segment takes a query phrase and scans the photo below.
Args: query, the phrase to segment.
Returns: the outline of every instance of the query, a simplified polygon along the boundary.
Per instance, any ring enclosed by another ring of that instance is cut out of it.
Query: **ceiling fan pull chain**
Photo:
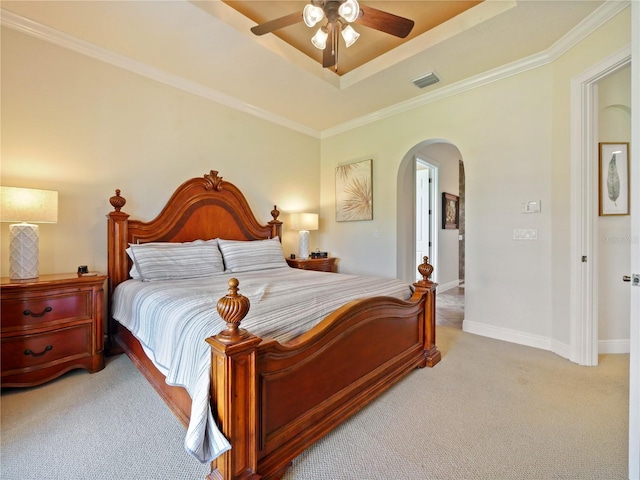
[[[339,31],[339,27],[337,23],[333,27],[332,31],[333,39],[332,45],[333,51],[332,53],[335,58],[335,62],[334,71],[337,72],[338,70],[338,50],[339,52],[338,45],[339,37],[338,33]]]

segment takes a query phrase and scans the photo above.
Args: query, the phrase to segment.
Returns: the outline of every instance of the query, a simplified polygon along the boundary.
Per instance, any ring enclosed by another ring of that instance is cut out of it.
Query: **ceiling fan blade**
[[[335,24],[329,24],[328,26],[329,28],[327,40],[325,49],[323,51],[323,59],[322,64],[323,68],[327,68],[335,66],[337,62],[337,45],[335,41]]]
[[[370,7],[361,5],[359,17],[354,22],[401,38],[405,38],[411,31],[414,25],[414,21],[412,20]]]
[[[295,24],[303,19],[301,12],[296,12],[289,15],[272,20],[255,26],[250,29],[255,35],[263,35],[267,33]]]

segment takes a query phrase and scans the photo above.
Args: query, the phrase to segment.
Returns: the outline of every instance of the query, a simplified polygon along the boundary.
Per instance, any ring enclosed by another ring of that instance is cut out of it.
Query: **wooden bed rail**
[[[437,284],[429,280],[433,268],[425,257],[418,269],[423,278],[414,283],[414,293],[408,302],[389,300],[381,306],[366,300],[353,302],[353,319],[346,314],[342,320],[353,328],[375,321],[371,318],[388,316],[401,323],[404,313],[395,313],[393,303],[402,304],[403,312],[414,308],[415,320],[404,329],[419,332],[416,345],[402,346],[371,371],[353,393],[349,387],[341,387],[319,403],[315,412],[287,424],[270,438],[267,425],[271,415],[276,416],[266,399],[271,377],[276,377],[276,382],[288,374],[289,367],[276,369],[272,366],[286,356],[287,350],[295,350],[299,343],[280,344],[272,340],[260,338],[241,328],[240,323],[250,309],[250,300],[238,293],[238,279],[230,278],[228,294],[219,300],[216,308],[228,327],[219,334],[206,340],[211,347],[212,379],[211,402],[221,430],[233,447],[212,462],[212,470],[206,480],[279,480],[298,454],[376,397],[413,368],[432,367],[440,361],[441,355],[436,346],[435,329],[435,294]],[[346,338],[343,334],[331,332],[334,338],[315,341],[321,346],[308,348],[311,352],[295,353],[308,356],[308,364]],[[305,395],[303,391],[299,392],[294,378],[279,395]],[[288,436],[285,440],[274,440],[275,446],[269,444],[271,438]],[[356,356],[360,350],[347,351],[346,360],[352,352]],[[308,343],[313,343],[314,335],[310,334]],[[291,364],[296,368],[301,362],[297,360]]]

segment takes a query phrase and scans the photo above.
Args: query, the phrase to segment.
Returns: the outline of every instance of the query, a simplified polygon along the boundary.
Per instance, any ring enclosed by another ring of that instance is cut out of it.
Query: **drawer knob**
[[[27,316],[31,316],[33,318],[38,318],[42,317],[47,313],[51,312],[53,310],[52,307],[47,306],[41,313],[34,313],[29,310],[28,309],[23,311],[23,315]]]
[[[24,352],[25,355],[30,355],[34,357],[38,357],[43,355],[47,352],[53,349],[52,345],[47,345],[43,351],[39,353],[36,353],[29,349],[26,349]]]

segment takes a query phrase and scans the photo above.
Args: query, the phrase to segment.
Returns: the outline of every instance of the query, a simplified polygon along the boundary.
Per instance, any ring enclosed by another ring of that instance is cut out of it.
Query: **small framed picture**
[[[622,215],[630,215],[629,159],[629,143],[620,143],[600,142],[599,147],[599,216]]]
[[[442,195],[442,229],[459,229],[459,197],[455,195],[443,192]]]

